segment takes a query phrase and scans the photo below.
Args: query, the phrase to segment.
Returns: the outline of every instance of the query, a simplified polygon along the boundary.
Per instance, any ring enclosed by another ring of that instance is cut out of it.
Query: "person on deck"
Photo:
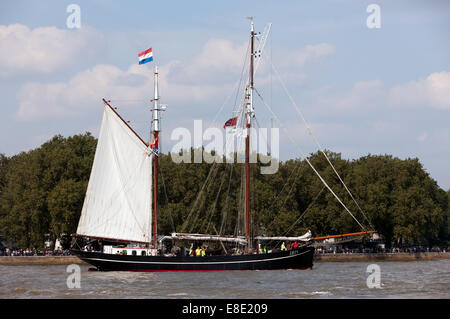
[[[286,249],[286,247],[284,241],[281,246],[281,251],[287,250]]]

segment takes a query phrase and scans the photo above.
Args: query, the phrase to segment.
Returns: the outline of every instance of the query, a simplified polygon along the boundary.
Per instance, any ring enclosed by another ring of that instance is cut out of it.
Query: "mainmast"
[[[254,62],[254,28],[253,17],[250,17],[251,23],[250,65],[249,80],[249,85],[247,93],[246,116],[246,128],[247,132],[245,140],[245,215],[247,246],[247,250],[251,250],[250,225],[250,166],[249,162],[250,142],[250,136],[251,118],[253,114],[253,84]]]
[[[152,124],[152,129],[153,141],[151,146],[154,154],[153,157],[153,215],[153,245],[155,249],[157,246],[157,228],[158,206],[158,171],[159,139],[160,124],[159,105],[158,78],[158,69],[155,65],[154,72],[154,96],[153,101]]]

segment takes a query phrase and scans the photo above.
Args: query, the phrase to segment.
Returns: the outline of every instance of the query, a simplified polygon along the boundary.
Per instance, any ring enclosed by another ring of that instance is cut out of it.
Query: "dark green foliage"
[[[397,245],[423,244],[428,245],[448,245],[450,191],[443,191],[423,168],[418,159],[401,160],[388,155],[369,155],[353,161],[345,160],[337,153],[326,153],[357,201],[362,211],[355,205],[321,152],[310,154],[309,160],[352,213],[356,219],[368,229],[375,229],[383,236],[388,247],[393,243]],[[20,248],[43,247],[45,234],[50,234],[52,239],[75,232],[80,214],[95,152],[96,140],[88,133],[67,138],[58,135],[37,149],[9,157],[0,154],[0,232]],[[169,234],[174,231],[240,235],[244,233],[243,164],[174,163],[169,155],[160,154],[159,203],[158,230],[159,234]],[[361,227],[324,186],[305,160],[293,159],[280,163],[277,174],[267,175],[260,174],[260,164],[251,164],[251,218],[253,235],[280,236],[291,236],[302,235],[308,228],[317,236],[361,231]]]
[[[49,234],[53,241],[64,233],[74,232],[77,226],[95,152],[96,140],[89,132],[83,135],[77,135],[67,138],[58,135],[35,150],[24,152],[6,159],[6,165],[0,164],[0,232],[12,243],[18,247],[25,248],[43,248],[45,234]],[[0,162],[4,162],[3,155]]]

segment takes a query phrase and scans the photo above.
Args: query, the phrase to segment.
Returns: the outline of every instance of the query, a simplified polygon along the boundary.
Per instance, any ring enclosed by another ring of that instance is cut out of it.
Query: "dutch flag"
[[[139,64],[142,64],[153,61],[153,59],[152,48],[149,48],[149,49],[142,52],[138,54],[139,60]]]

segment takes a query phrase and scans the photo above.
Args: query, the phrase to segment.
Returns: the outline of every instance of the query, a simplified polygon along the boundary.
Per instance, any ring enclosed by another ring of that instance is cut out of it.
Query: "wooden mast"
[[[253,107],[252,102],[253,104],[253,77],[254,69],[253,63],[254,57],[254,25],[252,20],[251,25],[251,32],[250,65],[250,78],[247,107],[246,114],[246,125],[247,133],[245,141],[245,205],[246,227],[247,248],[248,252],[251,248],[250,227],[250,166],[249,162],[250,142],[251,112],[252,114]],[[251,20],[254,18],[250,18]]]
[[[158,219],[158,166],[159,144],[159,133],[160,129],[159,120],[159,110],[158,77],[158,69],[155,65],[154,74],[154,90],[153,109],[152,126],[153,140],[152,144],[153,156],[153,247],[156,248],[157,246],[157,231],[158,227],[157,223]]]
[[[155,152],[154,156],[153,161],[153,175],[154,181],[153,179],[154,184],[153,191],[153,197],[154,201],[153,206],[153,244],[156,249],[157,245],[157,227],[158,205],[158,186],[157,188],[158,182],[158,157]],[[159,132],[155,130],[154,135],[154,139],[157,139],[158,137]],[[159,146],[155,145],[153,147],[156,153],[156,150]]]

